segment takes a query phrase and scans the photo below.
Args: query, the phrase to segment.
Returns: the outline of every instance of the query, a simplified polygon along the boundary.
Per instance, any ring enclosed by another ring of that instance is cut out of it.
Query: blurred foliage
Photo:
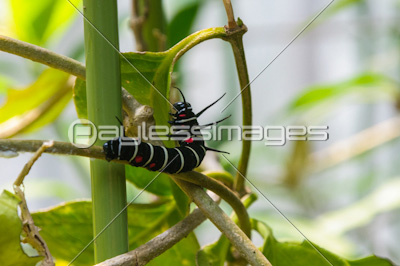
[[[324,206],[327,202],[321,201],[313,205],[310,195],[301,196],[300,189],[305,194],[318,191],[307,190],[307,181],[302,172],[306,156],[316,148],[303,142],[296,142],[292,153],[270,148],[265,156],[265,146],[253,148],[253,162],[250,177],[258,180],[256,185],[272,194],[278,200],[290,206],[291,221],[316,243],[315,247],[335,265],[392,265],[387,261],[374,256],[358,260],[346,260],[332,252],[354,256],[360,253],[360,248],[364,244],[348,237],[349,233],[372,223],[379,214],[400,209],[399,184],[398,178],[383,180],[380,185],[365,194],[353,195],[352,202],[334,209]],[[163,14],[150,18],[154,23],[145,29],[151,50],[160,51],[160,36],[166,39],[165,47],[172,49],[165,52],[153,53],[123,53],[129,62],[122,60],[122,85],[140,102],[154,107],[157,124],[166,124],[170,106],[163,98],[169,96],[170,73],[181,70],[173,65],[182,52],[189,46],[197,44],[198,38],[206,39],[207,30],[189,35],[199,12],[207,1],[192,0],[180,3],[168,21]],[[22,126],[15,134],[33,132],[53,122],[65,108],[71,97],[67,74],[51,69],[40,71],[31,68],[31,64],[26,64],[22,69],[0,62],[2,72],[8,72],[15,68],[15,77],[0,75],[0,96],[5,96],[0,109],[0,135],[6,128]],[[396,107],[400,98],[398,81],[385,74],[373,72],[364,72],[346,80],[304,88],[279,115],[284,117],[279,121],[323,122],[340,107],[356,103],[360,104],[383,103]],[[70,29],[78,14],[71,4],[64,0],[39,0],[32,1],[10,0],[7,35],[45,47],[56,46]],[[92,239],[91,206],[90,201],[74,201],[47,210],[34,213],[33,217],[57,262],[61,264],[71,261]],[[166,230],[186,215],[189,210],[189,200],[167,176],[162,174],[145,191],[152,193],[154,202],[146,204],[133,204],[128,208],[130,243],[130,250]],[[297,231],[289,232],[282,222],[282,217],[277,218],[264,208],[261,212],[254,212],[261,220],[268,221],[268,225],[258,220],[253,220],[253,229],[259,232],[264,242],[261,248],[274,265],[326,265],[326,261],[306,242],[281,241],[273,236],[270,227],[274,229],[275,235],[293,239],[299,238]],[[194,265],[196,260],[199,265],[224,265],[225,260],[232,260],[229,242],[223,237],[201,249],[193,233],[149,264],[151,265]],[[6,265],[34,265],[40,258],[28,257],[21,246],[20,238],[22,225],[17,212],[18,199],[6,190],[0,197],[1,246],[0,259]],[[311,27],[315,28],[338,13],[368,2],[360,0],[337,0]],[[126,178],[138,188],[144,188],[156,174],[140,168],[126,167]],[[74,99],[78,117],[86,118],[86,94],[84,81],[77,79],[74,91]],[[93,245],[89,247],[77,260],[75,265],[91,265],[93,261]],[[28,85],[17,89],[19,71],[26,72],[35,80]],[[232,175],[224,172],[207,174],[228,184],[232,183]],[[239,143],[228,142],[232,156],[234,163],[240,155]],[[359,177],[364,185],[372,180],[383,179],[384,173],[372,173],[370,178]],[[27,118],[47,105],[43,114],[26,124]],[[333,184],[330,192],[337,198],[347,195],[336,193],[338,184]],[[279,175],[275,165],[287,176],[271,181],[271,176]],[[157,23],[160,35],[153,37],[153,28]],[[60,190],[60,185],[52,187],[51,183],[48,187],[54,193]],[[82,51],[82,43],[78,43],[71,51]],[[392,39],[399,40],[398,31],[391,31]],[[367,235],[363,241],[372,244],[374,240]],[[349,189],[350,179],[341,190]],[[151,83],[146,82],[137,70],[141,72]],[[75,0],[73,5],[80,6],[81,0]],[[161,95],[152,88],[154,86],[160,90]],[[291,189],[282,188],[282,185],[289,185]],[[61,190],[60,197],[65,197]],[[331,251],[318,247],[323,246]],[[226,168],[232,170],[227,163]]]
[[[10,20],[11,28],[19,40],[42,46],[55,37],[61,37],[71,24],[73,18],[77,17],[77,12],[68,1],[58,0],[43,0],[37,1],[13,0],[9,1],[11,4],[12,22]],[[74,5],[79,5],[82,0],[73,0]]]
[[[72,97],[71,90],[71,84],[69,87],[67,83],[69,75],[63,72],[53,69],[48,69],[39,76],[37,80],[26,88],[20,89],[8,89],[6,101],[0,108],[0,135],[2,138],[11,137],[19,133],[25,133],[39,129],[55,120],[64,109]]]
[[[291,117],[300,117],[300,120],[305,120],[314,122],[324,119],[327,115],[331,114],[334,108],[341,106],[346,103],[344,100],[351,98],[346,102],[358,103],[368,103],[389,102],[395,106],[400,99],[400,87],[398,82],[385,75],[374,73],[365,73],[342,82],[325,85],[317,85],[303,90],[299,95],[294,98],[289,106],[287,115]]]

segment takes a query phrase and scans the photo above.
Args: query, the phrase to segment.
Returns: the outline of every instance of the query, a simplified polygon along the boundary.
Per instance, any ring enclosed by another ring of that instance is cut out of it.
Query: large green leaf
[[[48,41],[50,37],[59,36],[65,31],[70,24],[77,13],[73,6],[68,1],[62,0],[32,0],[28,1],[22,0],[10,0],[12,17],[12,21],[10,21],[10,25],[18,39],[31,43],[39,45],[42,45]],[[80,4],[81,0],[72,0],[71,2],[76,6]]]
[[[169,178],[166,174],[155,172],[150,171],[144,168],[136,167],[128,165],[125,168],[125,175],[127,180],[132,183],[137,187],[141,189],[145,188],[151,181],[153,182],[145,189],[147,191],[160,196],[168,196],[172,194]],[[152,180],[157,176],[157,178],[153,181]]]
[[[35,265],[38,261],[42,260],[42,257],[29,257],[22,249],[21,245],[21,241],[22,223],[18,215],[18,205],[20,201],[18,197],[13,194],[9,192],[4,190],[0,196],[0,236],[0,260],[2,266],[27,265]]]
[[[388,260],[374,256],[372,256],[358,260],[347,260],[307,241],[303,241],[302,243],[294,242],[280,242],[273,236],[272,231],[266,224],[256,220],[252,220],[252,224],[254,229],[259,232],[264,239],[264,244],[262,248],[263,253],[274,266],[287,266],[289,265],[306,266],[310,265],[317,266],[333,265],[338,266],[350,266],[354,265],[361,266],[389,266],[393,264]]]
[[[194,33],[181,41],[169,50],[162,52],[123,53],[121,60],[121,72],[122,86],[126,89],[142,104],[151,106],[154,110],[154,116],[157,125],[168,125],[169,115],[171,108],[171,104],[169,100],[170,77],[175,63],[182,55],[196,45],[206,40],[213,38],[221,38],[226,35],[223,27],[211,28]],[[75,85],[74,92],[74,100],[79,118],[87,118],[86,93],[85,81],[78,80]],[[173,142],[165,143],[168,146],[172,146]]]
[[[41,228],[41,234],[48,245],[52,254],[57,260],[70,261],[93,239],[92,222],[91,201],[76,201],[74,202],[69,202],[48,210],[37,212],[32,215],[36,225]],[[128,208],[128,220],[129,242],[131,250],[146,242],[167,229],[177,222],[177,212],[175,203],[171,201],[163,202],[152,204],[131,204]],[[150,263],[150,265],[181,265],[181,261],[185,261],[187,265],[194,265],[195,255],[199,247],[197,240],[193,233],[184,239]],[[74,265],[93,265],[93,243],[75,260]]]
[[[38,79],[27,87],[22,89],[8,89],[5,103],[0,108],[0,136],[4,138],[9,137],[22,132],[27,132],[35,130],[55,120],[65,107],[71,98],[71,89],[67,84],[69,75],[58,70],[52,69],[47,69],[40,75]]]

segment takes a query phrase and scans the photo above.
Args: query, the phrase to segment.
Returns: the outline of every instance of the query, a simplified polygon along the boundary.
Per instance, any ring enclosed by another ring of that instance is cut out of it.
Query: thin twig
[[[238,26],[234,18],[233,8],[232,7],[231,0],[223,0],[224,5],[226,12],[228,20],[228,28],[232,29],[237,27]]]
[[[46,266],[51,266],[55,265],[52,257],[47,245],[42,237],[40,236],[38,228],[35,225],[32,217],[30,213],[26,202],[25,195],[21,187],[22,184],[25,177],[30,171],[33,165],[45,150],[53,145],[53,141],[43,143],[33,156],[24,167],[14,183],[14,188],[15,194],[22,200],[19,204],[21,211],[21,217],[23,224],[23,229],[26,234],[26,238],[22,241],[30,243],[37,251],[40,255],[45,257],[41,264],[41,265]]]
[[[11,38],[0,34],[0,50],[6,52],[17,55],[48,66],[53,68],[58,69],[71,74],[80,78],[85,79],[85,66],[81,63],[73,59],[66,56],[61,55],[46,49],[35,45]]]
[[[244,233],[222,210],[206,193],[201,187],[185,181],[175,178],[174,179],[175,181],[181,188],[195,203],[203,212],[206,217],[228,238],[231,243],[251,265],[255,266],[264,265],[271,265],[269,261]]]
[[[214,192],[229,204],[234,210],[237,216],[239,221],[240,227],[246,235],[250,238],[251,236],[251,226],[249,216],[247,211],[243,204],[240,200],[230,189],[220,182],[195,171],[190,171],[192,172],[177,174],[170,175],[175,179],[183,180],[206,188]]]

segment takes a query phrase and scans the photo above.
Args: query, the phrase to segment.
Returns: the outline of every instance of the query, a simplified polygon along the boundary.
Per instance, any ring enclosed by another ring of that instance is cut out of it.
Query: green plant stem
[[[247,260],[250,264],[255,266],[262,265],[271,265],[269,261],[244,233],[222,210],[207,194],[202,188],[198,186],[180,179],[174,178],[174,180],[181,188],[195,203],[207,218],[228,238],[231,243],[241,254],[243,258]]]
[[[122,107],[121,98],[120,57],[116,49],[119,49],[118,37],[117,1],[95,0],[84,0],[84,14],[87,19],[84,24],[86,67],[87,67],[86,78],[88,117],[96,126],[103,125],[118,125],[117,117],[121,118]],[[95,254],[95,263],[100,262],[128,251],[127,211],[122,212],[108,228],[103,230],[118,214],[126,205],[126,188],[124,166],[111,163],[101,160],[91,160],[90,164],[92,185],[93,223],[94,236],[98,236],[94,243]],[[97,140],[95,145],[101,145],[105,142]]]
[[[249,216],[246,209],[239,198],[233,194],[233,192],[227,187],[221,183],[200,173],[193,171],[185,173],[171,175],[174,179],[178,179],[186,181],[206,188],[214,192],[229,204],[234,210],[237,216],[236,216],[239,222],[240,227],[247,236],[251,239],[251,226]]]
[[[232,32],[229,36],[229,38],[223,38],[231,44],[235,60],[240,85],[240,89],[244,91],[241,92],[242,104],[242,120],[243,128],[252,125],[252,106],[250,84],[249,76],[248,75],[246,59],[244,51],[242,36],[247,31],[247,27],[241,23],[238,27],[234,29],[227,29],[228,32]],[[251,140],[242,140],[242,151],[238,166],[238,172],[235,179],[234,185],[234,189],[239,192],[240,196],[246,194],[245,185],[245,181],[242,175],[246,176],[248,165],[251,149]]]
[[[48,66],[53,68],[58,69],[76,76],[80,78],[85,79],[85,69],[84,65],[77,61],[71,58],[56,53],[44,48],[28,43],[21,41],[2,35],[0,35],[0,50],[6,52],[17,55]]]

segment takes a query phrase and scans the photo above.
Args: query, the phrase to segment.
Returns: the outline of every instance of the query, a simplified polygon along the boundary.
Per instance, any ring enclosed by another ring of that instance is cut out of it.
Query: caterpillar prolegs
[[[183,98],[183,102],[178,102],[173,105],[176,111],[174,114],[170,113],[173,119],[169,122],[173,128],[179,131],[175,134],[169,136],[172,138],[182,136],[188,136],[188,138],[179,141],[179,146],[175,148],[169,148],[153,145],[133,138],[123,137],[116,138],[107,142],[103,145],[103,149],[106,156],[106,160],[110,161],[114,159],[128,161],[130,165],[138,167],[143,167],[151,171],[162,171],[168,173],[177,173],[190,171],[199,166],[205,156],[207,150],[218,152],[223,152],[205,146],[200,129],[221,122],[230,117],[230,116],[210,124],[202,125],[198,124],[197,119],[201,114],[220,100],[224,95],[212,103],[197,114],[193,113],[191,105],[186,101],[182,93],[178,88]]]

